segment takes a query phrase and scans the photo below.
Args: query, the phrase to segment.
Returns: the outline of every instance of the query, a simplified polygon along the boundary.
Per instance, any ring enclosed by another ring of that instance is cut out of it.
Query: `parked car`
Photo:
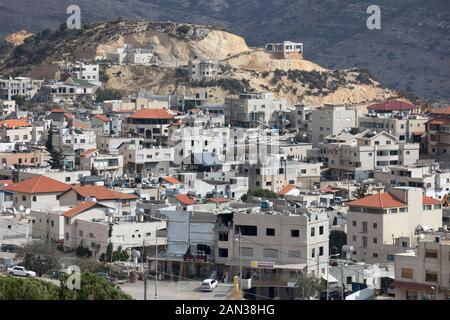
[[[1,251],[6,252],[15,253],[18,247],[18,246],[14,244],[2,244],[1,247]]]
[[[8,274],[16,276],[35,277],[36,277],[36,273],[33,271],[26,270],[25,267],[19,266],[14,266],[16,267],[8,268],[7,270]]]
[[[201,291],[206,291],[211,292],[217,287],[218,283],[218,281],[214,279],[206,279],[202,282],[201,287]]]
[[[329,290],[328,297],[329,300],[342,300],[341,298],[341,294],[339,290],[334,288],[333,288]],[[327,291],[322,291],[319,298],[321,300],[327,300]]]
[[[387,292],[389,296],[394,297],[395,297],[395,286],[393,282],[388,286],[388,288]]]

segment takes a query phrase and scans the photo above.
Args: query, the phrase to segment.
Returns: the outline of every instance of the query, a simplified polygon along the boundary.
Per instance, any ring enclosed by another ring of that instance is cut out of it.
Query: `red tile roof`
[[[448,107],[439,108],[435,108],[430,110],[431,113],[434,114],[450,115],[450,106],[446,106]]]
[[[321,189],[322,192],[327,193],[334,193],[339,192],[339,189],[335,189],[335,188],[329,185],[328,186]]]
[[[427,124],[433,124],[442,125],[446,125],[450,124],[450,119],[448,118],[441,118],[437,117],[439,118],[435,118],[428,121]]]
[[[177,179],[170,176],[166,176],[168,177],[163,177],[162,179],[171,184],[182,184],[182,182],[178,180]]]
[[[71,188],[83,198],[90,197],[94,197],[98,200],[124,200],[137,199],[138,196],[130,194],[118,192],[107,188],[103,186],[79,186]]]
[[[98,114],[94,116],[96,118],[104,122],[111,122],[111,119],[110,119],[104,115],[100,114]]]
[[[373,195],[367,196],[363,198],[352,201],[347,203],[348,206],[362,207],[379,208],[387,208],[402,207],[406,207],[407,204],[399,200],[393,196],[389,193],[385,192],[386,193],[380,193]]]
[[[7,184],[5,185],[9,185],[13,184],[13,180],[0,180],[0,185]]]
[[[51,113],[66,113],[64,112],[66,111],[61,108],[55,108],[51,110]]]
[[[442,201],[426,196],[423,196],[423,204],[425,205],[438,204],[442,204]]]
[[[32,125],[28,122],[23,120],[17,119],[6,119],[8,120],[4,120],[0,121],[0,128],[4,128],[11,129],[21,127],[29,127]]]
[[[175,196],[176,200],[180,202],[181,204],[188,205],[192,205],[196,203],[196,200],[192,197],[187,194],[178,194],[176,195]]]
[[[141,109],[129,116],[129,118],[136,119],[173,119],[174,115],[169,113],[164,109]]]
[[[217,203],[225,203],[230,202],[230,200],[224,197],[215,197],[217,198],[212,198],[208,199],[208,202]]]
[[[91,148],[93,149],[88,149],[81,153],[80,156],[81,157],[86,157],[99,150],[95,148]]]
[[[85,202],[73,208],[65,212],[64,212],[63,216],[67,218],[71,218],[76,216],[81,213],[86,211],[91,208],[97,205],[97,203],[95,202]]]
[[[15,184],[5,187],[4,190],[12,192],[26,193],[30,194],[53,193],[61,193],[70,190],[71,186],[53,179],[49,178],[45,176],[39,175]]]
[[[297,186],[293,185],[289,185],[291,184],[287,185],[280,190],[277,194],[280,196],[284,196],[285,195]]]
[[[403,101],[395,100],[391,100],[386,102],[370,105],[367,109],[369,110],[382,111],[394,111],[413,110],[418,108],[414,105]]]

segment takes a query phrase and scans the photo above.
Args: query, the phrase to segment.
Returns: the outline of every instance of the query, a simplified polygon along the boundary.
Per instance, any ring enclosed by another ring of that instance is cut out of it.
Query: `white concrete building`
[[[343,105],[324,105],[324,108],[318,108],[311,111],[311,135],[313,147],[317,147],[324,142],[327,136],[340,133],[344,130],[356,127],[357,121],[357,115],[355,110],[348,109]]]
[[[0,99],[0,116],[5,117],[6,117],[12,114],[16,111],[16,105],[15,100],[4,100]]]
[[[195,57],[189,61],[188,68],[188,74],[191,80],[197,81],[214,79],[217,74],[219,70],[219,66],[218,61],[209,59],[208,60]]]
[[[153,52],[153,48],[135,48],[130,44],[125,44],[124,48],[119,48],[113,53],[107,53],[107,59],[113,62],[121,65],[125,64],[148,65],[155,64],[157,63],[157,59]]]
[[[99,78],[99,74],[100,66],[97,64],[86,64],[80,61],[77,61],[72,63],[63,63],[59,65],[61,75],[68,75],[73,78],[80,80],[84,80],[89,82],[97,86],[102,86]]]
[[[44,80],[34,80],[28,77],[15,77],[17,78],[4,79],[0,79],[0,99],[11,100],[15,96],[23,97],[28,100],[34,97],[41,88]]]

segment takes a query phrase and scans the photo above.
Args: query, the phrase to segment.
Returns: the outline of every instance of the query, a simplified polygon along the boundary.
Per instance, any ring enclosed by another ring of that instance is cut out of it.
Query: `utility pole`
[[[341,292],[341,299],[344,300],[345,300],[344,295],[344,286],[343,271],[343,262],[341,259],[341,287],[342,285]]]
[[[155,258],[156,256],[155,263],[155,299],[156,301],[158,297],[157,292],[158,270],[158,250],[157,233],[157,227],[156,225],[155,232],[155,237],[156,249],[156,253]]]
[[[143,273],[144,287],[144,300],[147,300],[147,273],[145,271],[144,255],[145,251],[145,236],[143,239],[142,256]]]
[[[240,264],[240,276],[239,287],[242,293],[242,276],[243,278],[242,271],[242,260],[241,243],[241,229],[239,229],[239,238],[238,236],[239,248]]]

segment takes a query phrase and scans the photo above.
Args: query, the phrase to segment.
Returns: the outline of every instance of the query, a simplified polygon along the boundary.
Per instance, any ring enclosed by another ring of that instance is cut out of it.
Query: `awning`
[[[420,136],[424,135],[424,132],[413,132],[412,135],[415,136]]]
[[[330,283],[337,283],[339,282],[335,277],[330,274],[328,275],[328,279],[327,281],[327,276],[325,275],[320,276],[326,281]]]
[[[306,264],[286,264],[284,265],[275,265],[275,268],[278,269],[295,270],[303,271],[302,270],[308,265]]]

